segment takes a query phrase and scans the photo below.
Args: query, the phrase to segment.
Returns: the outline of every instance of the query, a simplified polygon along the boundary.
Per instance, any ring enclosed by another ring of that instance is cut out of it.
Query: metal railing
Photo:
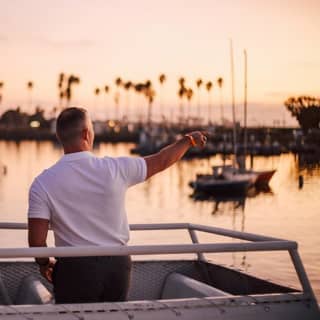
[[[58,247],[11,248],[0,248],[0,258],[54,257],[92,256],[121,255],[147,255],[170,254],[179,254],[192,253],[197,254],[199,260],[205,261],[204,253],[242,252],[273,251],[288,251],[300,282],[304,292],[309,294],[314,298],[314,294],[297,249],[298,246],[296,242],[266,236],[214,227],[188,223],[172,223],[168,224],[134,224],[130,225],[130,231],[136,231],[159,230],[179,230],[183,229],[188,231],[193,244],[174,244],[152,245],[101,246]],[[248,241],[249,242],[229,243],[199,243],[197,235],[197,231]],[[27,230],[27,223],[0,223],[0,229]]]

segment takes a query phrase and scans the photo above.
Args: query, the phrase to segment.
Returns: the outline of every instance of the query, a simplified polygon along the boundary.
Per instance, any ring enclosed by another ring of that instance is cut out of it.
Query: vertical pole
[[[304,292],[310,294],[313,299],[315,299],[315,297],[311,286],[305,270],[300,257],[298,253],[297,249],[290,249],[289,252],[290,256],[296,271],[301,284]]]
[[[233,128],[233,151],[234,155],[233,160],[233,166],[235,169],[236,165],[237,150],[236,131],[236,122],[235,105],[235,101],[234,82],[234,65],[233,46],[232,39],[230,39],[230,55],[231,75],[231,81],[232,101],[232,108]]]
[[[198,238],[196,234],[195,230],[188,228],[188,229],[192,243],[196,244],[199,243]],[[206,260],[203,253],[197,253],[198,260],[201,261],[206,261]]]
[[[246,169],[246,165],[247,147],[247,52],[248,51],[244,50],[244,169]]]

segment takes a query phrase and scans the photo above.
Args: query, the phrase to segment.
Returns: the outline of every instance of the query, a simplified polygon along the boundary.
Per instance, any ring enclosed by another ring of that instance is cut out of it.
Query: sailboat
[[[237,154],[237,145],[236,122],[235,104],[234,83],[234,71],[233,48],[232,41],[230,38],[231,79],[232,88],[232,105],[233,127],[233,161],[232,165],[213,166],[213,174],[197,175],[196,180],[189,183],[190,186],[197,192],[219,196],[226,196],[237,194],[244,195],[251,186],[254,186],[259,189],[266,186],[276,171],[277,170],[271,170],[257,171],[250,169],[246,169],[245,161],[247,152],[247,51],[244,50],[245,71],[244,78],[244,155],[244,159],[242,167],[236,166]]]
[[[248,190],[255,182],[255,177],[248,176],[236,174],[233,177],[225,175],[224,166],[214,166],[213,169],[213,174],[198,174],[195,181],[191,181],[189,184],[194,190],[194,196],[196,199],[200,195],[212,196],[217,197],[244,196],[245,196]]]
[[[213,167],[213,174],[205,175],[197,175],[196,181],[191,181],[189,184],[195,191],[207,194],[220,195],[218,196],[225,195],[236,194],[245,195],[248,189],[255,184],[257,175],[253,173],[241,173],[236,167],[237,144],[236,137],[236,127],[235,106],[234,83],[234,71],[233,50],[232,41],[230,38],[230,47],[231,69],[232,98],[233,131],[233,154],[234,154],[232,166],[217,166]]]
[[[255,187],[260,188],[266,186],[269,182],[276,171],[275,169],[269,170],[257,171],[250,169],[246,169],[246,161],[245,161],[247,153],[247,140],[248,142],[247,135],[247,52],[248,51],[244,50],[244,71],[245,69],[244,76],[244,153],[243,155],[244,159],[242,168],[236,168],[235,163],[232,168],[226,167],[224,174],[231,177],[236,174],[246,176],[250,176],[255,177]],[[235,160],[236,158],[236,148],[235,150]],[[233,78],[233,71],[232,73],[232,80]],[[231,55],[233,56],[232,50]],[[234,109],[234,102],[233,107]],[[236,143],[236,141],[233,142]]]

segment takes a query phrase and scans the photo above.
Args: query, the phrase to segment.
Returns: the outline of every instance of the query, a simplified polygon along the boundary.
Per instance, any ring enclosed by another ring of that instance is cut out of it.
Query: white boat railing
[[[0,248],[0,258],[19,258],[42,257],[70,257],[83,256],[134,255],[182,254],[191,253],[197,254],[199,260],[205,261],[204,253],[240,252],[267,251],[288,251],[300,282],[304,292],[314,298],[314,294],[297,249],[298,247],[297,242],[282,239],[220,228],[188,223],[172,223],[168,224],[134,224],[130,225],[130,231],[136,231],[159,230],[173,230],[184,229],[188,231],[193,244],[173,244],[151,245],[102,246],[57,247],[7,248]],[[199,243],[198,237],[196,232],[202,232],[244,240],[250,242],[228,243]],[[1,222],[0,229],[23,230],[27,229],[27,223],[21,223]]]

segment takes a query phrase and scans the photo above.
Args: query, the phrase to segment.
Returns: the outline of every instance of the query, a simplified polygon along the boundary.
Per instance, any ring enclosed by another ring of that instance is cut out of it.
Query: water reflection
[[[223,164],[220,156],[214,156],[208,159],[195,159],[180,162],[149,180],[130,189],[126,198],[128,217],[130,223],[190,222],[273,236],[297,241],[309,276],[318,297],[320,297],[319,271],[320,267],[320,238],[319,234],[320,224],[319,214],[320,200],[320,164],[319,159],[296,157],[290,154],[266,158],[256,157],[253,163],[255,170],[278,169],[270,183],[270,188],[259,190],[251,189],[245,198],[217,198],[204,201],[195,201],[190,196],[193,190],[189,187],[188,182],[194,179],[197,173],[207,173],[214,166]],[[17,143],[0,141],[0,162],[7,166],[7,175],[0,175],[0,221],[13,221],[22,222],[26,221],[28,189],[34,177],[57,161],[62,156],[62,150],[58,145],[48,142],[25,142]],[[278,278],[285,283],[295,285],[295,273],[287,267],[291,260],[278,255],[276,259],[266,259],[264,254],[258,255],[238,253],[214,256],[215,261],[256,272],[260,276],[273,279],[275,269],[279,269]],[[102,143],[95,145],[94,153],[98,156],[123,156],[130,155],[131,144],[110,144]],[[0,234],[0,246],[25,246],[27,241],[25,233]],[[170,233],[170,236],[162,236],[161,243],[175,243],[184,241],[180,234]],[[141,243],[148,243],[154,238],[154,234],[137,234]],[[298,180],[300,174],[305,178],[303,188],[299,189]],[[231,159],[225,159],[227,164]]]
[[[223,214],[227,214],[230,216],[231,212],[232,230],[244,232],[245,230],[245,211],[246,197],[242,196],[243,197],[229,197],[213,197],[205,199],[205,198],[194,200],[197,201],[210,201],[212,204],[212,215]],[[240,266],[243,270],[247,271],[250,266],[247,261],[247,253],[239,253],[231,252],[232,260],[231,267],[235,267]],[[239,218],[240,215],[240,227],[237,226],[237,217]],[[232,240],[235,241],[240,241],[238,240]]]
[[[300,154],[295,156],[295,158],[296,164],[299,169],[299,172],[304,174],[305,175],[309,176],[320,175],[320,155],[314,154]]]

